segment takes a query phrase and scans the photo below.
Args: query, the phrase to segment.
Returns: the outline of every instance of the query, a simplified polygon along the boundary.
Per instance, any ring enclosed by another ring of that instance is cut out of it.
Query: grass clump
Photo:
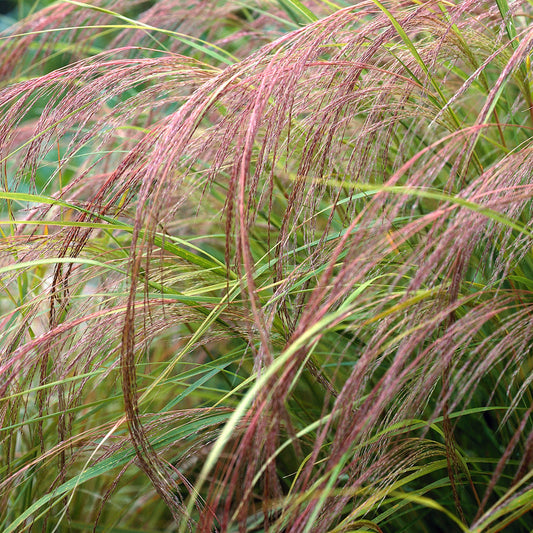
[[[43,3],[5,29],[0,42],[1,237],[0,242],[0,522],[2,531],[259,531],[282,532],[414,531],[523,532],[533,529],[532,351],[533,271],[531,210],[533,105],[531,3],[523,2],[308,1],[251,2],[119,1]]]

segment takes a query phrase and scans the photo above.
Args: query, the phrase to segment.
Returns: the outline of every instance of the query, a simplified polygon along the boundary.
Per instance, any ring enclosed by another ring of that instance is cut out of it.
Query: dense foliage
[[[155,531],[386,532],[528,532],[533,530],[533,352],[533,142],[532,2],[409,0],[314,1],[66,0],[55,2],[20,2],[2,21],[0,44],[0,525],[1,531]]]

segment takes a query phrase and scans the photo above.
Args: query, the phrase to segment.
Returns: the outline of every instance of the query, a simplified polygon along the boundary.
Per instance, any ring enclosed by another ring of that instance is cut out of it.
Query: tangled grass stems
[[[265,531],[276,532],[419,531],[531,531],[533,438],[532,411],[533,262],[531,225],[533,96],[531,6],[530,2],[345,1],[212,2],[99,0],[46,2],[4,31],[0,40],[0,230],[0,526],[3,531]]]

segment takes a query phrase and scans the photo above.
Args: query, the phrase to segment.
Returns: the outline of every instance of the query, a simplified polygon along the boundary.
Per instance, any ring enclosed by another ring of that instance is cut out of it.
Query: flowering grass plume
[[[533,396],[533,259],[532,250],[533,12],[530,2],[365,1],[193,2],[182,0],[65,2],[44,4],[6,29],[0,39],[0,332],[0,522],[2,531],[174,531],[366,532],[408,531],[521,532],[533,529]]]

